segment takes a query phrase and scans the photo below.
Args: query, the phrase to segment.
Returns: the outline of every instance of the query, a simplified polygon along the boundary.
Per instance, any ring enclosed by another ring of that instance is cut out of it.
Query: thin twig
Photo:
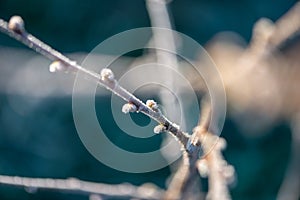
[[[177,52],[174,35],[172,31],[162,32],[154,28],[153,31],[153,40],[154,44],[158,47],[159,46],[164,48],[159,50],[159,48],[155,49],[156,59],[157,63],[178,71],[178,64],[176,54],[170,52]],[[170,3],[165,0],[146,0],[146,6],[151,23],[151,27],[157,27],[172,30],[172,25],[169,12],[168,13],[167,4]],[[161,100],[169,115],[176,118],[178,112],[174,108],[174,104],[176,104],[176,98],[174,95],[164,91],[165,90],[161,90],[159,95]],[[178,89],[176,86],[176,81],[172,75],[168,75],[170,76],[165,76],[163,80],[164,84],[168,85],[170,91],[175,93]],[[162,50],[167,48],[169,51]],[[182,118],[185,119],[184,115]]]
[[[207,98],[204,98],[199,122],[197,127],[194,129],[193,134],[190,139],[190,142],[195,149],[190,152],[194,153],[183,154],[183,161],[179,169],[174,176],[170,185],[166,192],[165,199],[184,199],[188,193],[196,179],[195,176],[199,173],[203,176],[208,176],[209,182],[209,191],[206,199],[217,200],[226,200],[230,199],[229,192],[227,187],[229,180],[233,178],[234,171],[233,167],[226,162],[221,154],[221,150],[224,148],[225,140],[207,131],[211,120],[211,106]],[[201,152],[204,156],[204,158],[198,159]],[[215,143],[219,140],[218,144]],[[201,145],[201,148],[198,146]]]
[[[228,186],[234,179],[234,168],[228,164],[222,155],[221,151],[226,147],[226,141],[222,138],[209,132],[208,129],[211,117],[211,106],[208,101],[204,101],[202,105],[202,110],[198,126],[194,130],[193,134],[191,137],[191,142],[195,145],[201,143],[204,157],[197,161],[197,165],[199,173],[204,177],[208,176],[209,190],[207,195],[207,199],[212,200],[227,200],[231,199],[229,191]]]
[[[198,173],[196,165],[196,163],[198,159],[198,152],[194,152],[194,154],[189,154],[186,152],[183,153],[182,163],[172,178],[171,182],[169,185],[168,189],[165,194],[164,197],[165,200],[173,200],[186,199],[190,199],[191,195],[190,193],[192,192],[194,188],[193,187],[198,179],[197,178]],[[200,199],[200,196],[197,196],[197,200],[198,199]],[[193,193],[192,196],[196,197]]]
[[[197,175],[197,169],[195,166],[196,161],[198,158],[198,153],[201,148],[195,148],[195,152],[183,152],[182,163],[169,184],[168,189],[163,199],[169,200],[182,199],[186,199],[188,196],[193,184],[198,179],[194,176]],[[171,31],[164,34],[162,34],[154,29],[153,30],[153,40],[156,46],[163,46],[167,49],[171,50],[168,52],[160,49],[155,50],[157,62],[158,63],[174,69],[178,71],[178,64],[176,55],[169,52],[177,52],[176,51],[176,47],[174,35]],[[169,14],[167,8],[167,2],[164,0],[146,0],[147,9],[150,19],[152,27],[166,28],[171,30],[172,26]],[[174,109],[174,103],[176,103],[176,98],[171,94],[161,91],[160,94],[160,98],[163,104],[170,115],[174,117],[176,116],[176,112]],[[176,82],[172,76],[167,76],[164,80],[166,85],[170,86],[171,91],[175,92],[176,88]]]
[[[300,2],[297,2],[289,11],[277,20],[275,24],[275,28],[272,35],[270,36],[269,41],[270,44],[278,49],[284,48],[293,38],[294,36],[299,35],[300,27],[300,19],[299,21],[300,13]]]
[[[30,48],[43,55],[56,63],[57,68],[70,68],[73,70],[79,71],[85,74],[96,81],[101,85],[105,87],[109,90],[129,103],[133,104],[137,107],[137,112],[140,112],[148,116],[164,126],[168,132],[169,132],[179,140],[184,147],[188,144],[189,136],[188,134],[179,129],[179,126],[172,122],[164,116],[161,112],[155,111],[144,103],[139,99],[118,84],[118,81],[114,77],[113,72],[109,69],[105,68],[102,70],[100,75],[96,73],[86,69],[75,62],[36,38],[32,35],[26,32],[22,18],[15,16],[10,19],[9,23],[5,22],[4,20],[0,19],[0,31],[21,42]]]
[[[14,176],[10,176],[0,175],[0,184],[15,186],[24,187],[29,191],[34,192],[40,189],[53,190],[58,190],[69,193],[82,194],[87,195],[96,194],[102,197],[111,197],[126,198],[126,197],[142,199],[161,199],[164,193],[164,191],[158,188],[153,185],[143,185],[138,187],[128,184],[123,184],[111,185],[107,184],[90,182],[86,181],[79,180],[75,178],[63,179],[37,178],[29,178]]]

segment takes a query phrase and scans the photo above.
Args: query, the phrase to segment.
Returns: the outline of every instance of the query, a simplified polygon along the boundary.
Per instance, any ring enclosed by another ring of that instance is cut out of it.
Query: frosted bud
[[[101,79],[104,81],[108,80],[109,81],[113,81],[114,79],[114,75],[112,71],[110,70],[112,69],[107,68],[103,68],[101,71]]]
[[[255,25],[253,29],[253,33],[254,35],[259,37],[259,39],[266,40],[271,36],[275,29],[275,27],[274,23],[270,20],[266,18],[263,18],[259,20],[255,23]]]
[[[199,173],[201,176],[202,177],[204,178],[208,176],[209,171],[207,163],[208,162],[204,159],[202,159],[198,161],[197,166]]]
[[[53,73],[56,72],[61,71],[65,71],[67,68],[67,66],[60,61],[55,61],[51,63],[49,67],[49,71]]]
[[[131,103],[126,103],[128,104],[124,104],[122,108],[122,112],[126,114],[128,114],[130,112],[136,112],[137,110],[137,109],[136,105],[135,105]]]
[[[229,165],[228,165],[224,167],[223,170],[223,175],[226,179],[228,182],[229,183],[230,183],[234,181],[235,170],[233,166]]]
[[[158,134],[162,132],[165,132],[166,131],[166,127],[162,124],[160,124],[154,127],[154,133]]]
[[[224,150],[226,148],[227,144],[225,139],[220,137],[217,141],[216,146],[216,148],[220,150]]]
[[[146,103],[147,106],[155,111],[158,111],[158,107],[157,103],[153,100],[147,100]]]
[[[25,28],[23,19],[19,16],[14,16],[12,17],[11,17],[8,24],[8,28],[13,31],[17,33],[21,34],[25,32]]]

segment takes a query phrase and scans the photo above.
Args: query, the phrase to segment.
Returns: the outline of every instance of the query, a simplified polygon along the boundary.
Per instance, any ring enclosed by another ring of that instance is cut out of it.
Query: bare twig
[[[197,176],[197,169],[195,165],[199,155],[200,147],[196,147],[198,148],[193,148],[193,151],[185,152],[183,153],[183,157],[182,163],[172,179],[164,198],[165,199],[175,200],[176,199],[188,199],[189,192],[192,188],[194,183],[197,179],[196,174]],[[162,64],[166,66],[174,69],[178,72],[178,64],[176,55],[169,52],[177,52],[176,51],[176,47],[174,35],[171,31],[162,34],[154,29],[153,30],[153,39],[156,46],[163,46],[167,49],[171,50],[168,52],[160,49],[155,50],[157,61],[157,63]],[[170,16],[167,9],[167,2],[164,0],[146,0],[147,10],[149,14],[152,27],[158,27],[163,28],[172,29],[172,25],[171,23]],[[166,109],[171,116],[176,117],[176,113],[174,109],[174,105],[176,102],[176,98],[172,95],[168,93],[161,91],[160,94],[161,100]],[[170,86],[171,91],[175,92],[177,88],[176,86],[176,82],[172,76],[168,76],[164,78],[166,85]],[[182,119],[185,119],[184,115]]]
[[[297,2],[289,11],[278,20],[277,20],[275,24],[275,28],[272,35],[270,37],[269,41],[270,45],[271,45],[279,49],[286,45],[298,33],[299,35],[300,27],[300,19],[299,21],[300,15],[300,2]]]
[[[199,174],[204,177],[208,176],[209,182],[209,191],[206,199],[217,200],[226,200],[230,199],[229,192],[227,186],[233,180],[234,174],[234,168],[226,162],[221,153],[221,150],[225,148],[226,142],[223,138],[220,138],[212,133],[208,132],[211,116],[211,108],[206,98],[203,102],[199,124],[194,130],[193,134],[190,139],[190,143],[197,148],[190,153],[183,155],[183,163],[175,175],[165,195],[166,199],[180,199],[184,198],[184,195],[188,195],[187,191],[195,180],[195,175]],[[204,158],[198,159],[200,153],[204,154]],[[200,144],[202,148],[198,148]],[[203,150],[203,152],[199,151]]]
[[[214,200],[226,200],[231,199],[229,193],[228,184],[231,183],[234,175],[234,168],[226,162],[222,155],[221,150],[225,148],[226,144],[225,140],[222,138],[215,138],[218,137],[209,133],[206,133],[206,137],[205,141],[207,144],[203,148],[205,152],[209,152],[203,159],[198,162],[199,173],[205,176],[208,175],[209,186],[209,190],[207,195],[207,199]],[[216,139],[218,139],[218,143],[216,144]]]
[[[204,157],[197,161],[197,167],[200,174],[205,177],[208,176],[209,185],[209,189],[207,199],[214,200],[226,200],[231,199],[229,193],[228,184],[232,182],[234,177],[234,168],[226,162],[221,152],[226,146],[226,141],[222,138],[209,132],[208,129],[211,117],[211,108],[209,103],[206,100],[202,105],[202,110],[200,118],[199,125],[195,128],[192,136],[191,141],[195,145],[200,144],[202,145],[203,153]]]
[[[182,163],[172,179],[167,191],[166,192],[164,196],[164,199],[169,200],[190,199],[191,198],[190,194],[193,190],[193,187],[198,179],[197,180],[198,174],[196,164],[198,157],[199,152],[195,151],[193,154],[185,152],[184,151],[183,156]],[[192,199],[199,199],[202,197],[198,196],[196,198],[195,194],[191,194],[195,197]]]
[[[73,70],[79,71],[85,74],[89,77],[93,79],[98,83],[114,93],[129,103],[133,104],[137,107],[137,112],[140,112],[148,116],[166,127],[166,130],[169,132],[179,140],[183,146],[187,145],[189,138],[188,134],[179,129],[179,126],[173,123],[168,119],[160,112],[155,111],[142,102],[142,101],[129,92],[118,84],[118,81],[114,78],[114,74],[110,69],[106,68],[102,70],[100,75],[94,72],[88,70],[79,65],[74,61],[65,56],[44,43],[36,38],[32,35],[26,32],[22,18],[15,16],[10,19],[8,24],[4,20],[0,19],[0,31],[21,42],[32,49],[50,59],[55,62],[51,69],[53,71],[62,69],[66,70],[69,68]]]
[[[154,28],[153,31],[153,41],[156,47],[160,46],[164,49],[168,49],[170,51],[166,51],[159,48],[155,49],[156,59],[157,63],[176,70],[178,71],[178,64],[176,55],[172,53],[177,51],[175,41],[174,35],[173,35],[172,31],[162,32]],[[151,26],[154,27],[165,28],[170,30],[172,29],[172,25],[170,17],[167,7],[168,2],[165,0],[146,0],[147,10],[150,18]],[[160,90],[160,98],[169,115],[174,118],[178,116],[174,107],[175,102],[176,104],[176,98],[174,95],[164,91],[165,90]],[[176,82],[173,76],[165,76],[163,80],[164,82],[173,93],[178,89],[176,86]],[[182,119],[185,119],[184,115]],[[176,118],[172,120],[177,120]]]
[[[24,187],[30,192],[36,191],[40,189],[53,190],[57,190],[65,192],[70,193],[89,195],[94,194],[98,195],[102,197],[112,197],[125,198],[127,197],[141,199],[161,199],[163,195],[164,191],[158,188],[153,185],[147,184],[138,187],[128,184],[123,184],[111,185],[107,184],[84,181],[73,178],[65,179],[36,178],[27,178],[15,176],[8,176],[0,175],[0,184],[15,186]]]

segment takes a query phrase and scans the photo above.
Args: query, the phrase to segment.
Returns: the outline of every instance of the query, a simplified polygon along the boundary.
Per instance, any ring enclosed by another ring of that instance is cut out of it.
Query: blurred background
[[[72,111],[72,91],[74,76],[65,74],[51,74],[48,70],[49,61],[5,35],[0,34],[0,174],[14,176],[60,178],[74,177],[84,180],[113,184],[128,182],[137,186],[149,182],[166,189],[166,184],[172,170],[168,167],[154,172],[139,174],[124,173],[110,168],[97,161],[85,148],[78,137],[73,120]],[[278,103],[272,95],[268,98],[262,98],[259,105],[252,104],[234,92],[229,94],[228,113],[222,135],[227,141],[227,148],[224,152],[225,159],[236,168],[237,179],[230,189],[232,199],[255,199],[270,200],[275,199],[286,175],[292,156],[292,132],[294,115],[284,114],[279,109],[270,111],[268,105],[273,102],[283,105],[283,99]],[[107,38],[123,31],[135,28],[151,26],[144,0],[133,0],[129,1],[117,0],[112,1],[104,0],[93,1],[65,0],[40,1],[0,0],[0,18],[7,20],[14,15],[21,15],[25,22],[27,30],[50,45],[80,62],[94,47]],[[191,37],[209,50],[218,65],[224,57],[233,60],[240,54],[221,55],[218,50],[225,51],[231,49],[243,51],[251,41],[253,26],[262,16],[275,21],[288,11],[297,1],[287,0],[278,0],[274,1],[260,0],[223,1],[217,0],[206,1],[196,0],[173,0],[169,5],[175,29]],[[159,147],[163,137],[159,135],[142,143],[133,141],[127,136],[118,137],[122,132],[114,125],[109,109],[102,109],[110,105],[110,95],[97,97],[98,109],[108,114],[103,123],[111,132],[110,139],[126,148],[138,152],[146,152]],[[0,199],[89,199],[82,195],[73,195],[52,191],[27,191],[22,188],[0,185]],[[219,38],[224,39],[220,32],[235,32],[225,36],[227,44],[219,47]],[[140,124],[149,123],[149,119],[142,116],[131,116]],[[231,89],[224,78],[226,90]],[[139,54],[131,54],[129,59],[135,58]],[[231,48],[223,48],[232,41]],[[207,189],[204,179],[203,190]],[[260,86],[255,85],[256,90],[260,90]],[[295,178],[300,177],[296,170]],[[241,92],[243,88],[233,89]],[[298,91],[296,86],[292,92]],[[264,111],[263,115],[257,110]]]

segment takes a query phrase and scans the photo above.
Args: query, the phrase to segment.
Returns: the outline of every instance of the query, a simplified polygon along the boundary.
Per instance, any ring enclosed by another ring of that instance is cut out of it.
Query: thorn
[[[21,34],[25,33],[25,28],[23,19],[19,16],[14,16],[12,17],[11,17],[8,24],[8,28],[13,31],[19,34]]]

